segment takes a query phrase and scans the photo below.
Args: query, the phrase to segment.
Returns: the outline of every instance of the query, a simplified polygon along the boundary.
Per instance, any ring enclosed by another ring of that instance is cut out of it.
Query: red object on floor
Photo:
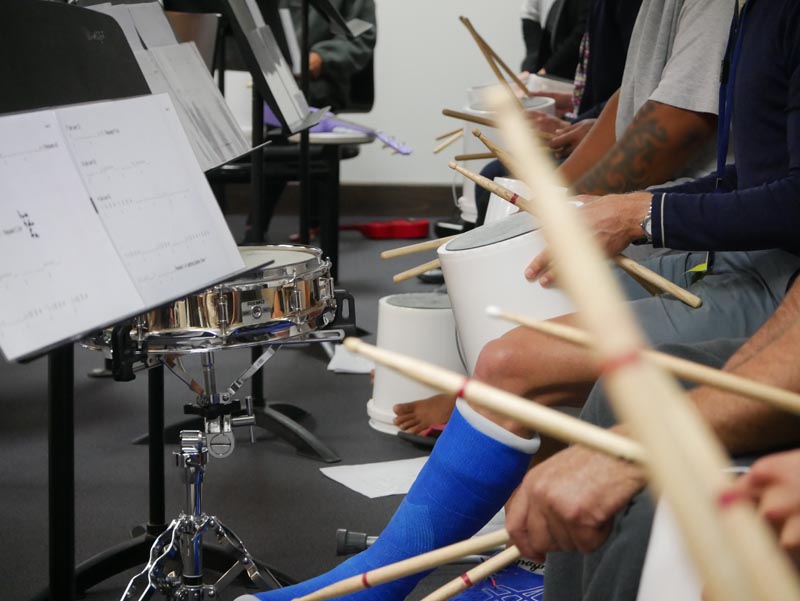
[[[404,239],[426,238],[429,234],[429,221],[426,219],[397,219],[388,221],[375,221],[367,223],[357,224],[344,224],[339,226],[339,230],[358,230],[368,238],[373,239]]]

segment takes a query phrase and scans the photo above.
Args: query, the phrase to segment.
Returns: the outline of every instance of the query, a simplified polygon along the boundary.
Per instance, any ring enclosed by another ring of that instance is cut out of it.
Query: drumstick
[[[444,601],[471,587],[512,563],[522,556],[517,546],[511,546],[481,563],[476,567],[466,572],[423,598],[422,601]]]
[[[702,299],[655,272],[628,258],[620,255],[612,259],[616,264],[639,281],[643,280],[660,291],[671,294],[689,306],[696,308],[702,306]],[[537,216],[536,209],[532,202],[491,180],[462,167],[451,161],[449,166],[482,187],[525,211]]]
[[[484,38],[478,34],[468,17],[460,16],[459,19],[465,26],[473,38],[500,82],[508,86],[507,82],[497,68],[495,62],[501,66],[506,72],[525,97],[529,96],[530,92],[527,87],[503,60]]]
[[[482,133],[479,129],[476,128],[472,130],[473,136],[477,137],[490,151],[502,154],[510,160],[513,160],[507,152],[501,149]],[[534,134],[540,139],[544,141],[548,141],[554,138],[556,135],[536,129],[533,129]]]
[[[491,159],[496,158],[497,155],[493,152],[489,152],[487,153],[477,153],[456,155],[453,160],[460,162],[474,160],[480,160]]]
[[[432,153],[437,154],[457,141],[463,137],[463,129],[458,129],[457,133],[453,134],[447,139],[436,147]]]
[[[746,503],[720,504],[720,493],[730,486],[731,476],[723,471],[730,463],[723,448],[674,381],[658,368],[640,358],[644,340],[594,238],[564,201],[566,194],[555,191],[561,184],[552,165],[524,133],[524,117],[507,98],[502,104],[498,116],[513,153],[526,168],[518,174],[536,194],[537,212],[544,223],[549,245],[560,267],[559,280],[581,309],[581,316],[591,333],[604,362],[605,386],[614,410],[648,452],[647,471],[654,485],[670,503],[711,598],[717,601],[764,599],[800,599],[800,582],[787,558],[780,550],[767,525],[759,519],[753,507]]]
[[[294,601],[321,601],[338,597],[376,586],[381,584],[440,566],[465,556],[491,549],[497,546],[506,544],[509,540],[508,532],[504,529],[486,535],[469,539],[403,560],[371,571],[341,580],[309,594],[295,599]]]
[[[499,69],[495,61],[494,51],[488,45],[477,33],[472,26],[468,19],[462,16],[459,20],[466,26],[491,69],[495,75],[499,83],[505,87],[511,96],[515,98],[520,107],[522,107],[522,101],[513,92],[510,85]],[[527,96],[528,94],[527,88],[523,84],[524,95]]]
[[[457,134],[460,133],[463,135],[463,128],[460,128],[441,134],[434,139],[435,141],[439,141],[448,138]]]
[[[800,414],[800,394],[786,390],[732,373],[717,369],[650,349],[641,351],[644,357],[677,376],[696,383],[711,386],[728,392],[771,404],[784,410]],[[488,307],[487,313],[577,345],[591,348],[595,347],[589,334],[577,328],[553,321],[539,321],[520,314],[503,311],[496,307]]]
[[[398,283],[410,279],[430,270],[440,268],[441,264],[438,258],[410,269],[397,274],[393,276],[393,282]]]
[[[477,129],[472,130],[473,135],[479,139],[490,151],[494,153],[507,169],[511,170],[514,163],[513,158],[504,150],[500,148],[486,138],[481,131]]]
[[[443,392],[458,396],[522,423],[528,427],[562,441],[582,445],[613,457],[638,463],[645,463],[645,454],[639,444],[625,437],[531,401],[418,359],[376,347],[355,338],[347,338],[343,343],[348,350],[361,354],[395,371]]]
[[[436,249],[459,236],[460,234],[450,236],[436,239],[384,251],[379,255],[383,259],[389,259],[408,255],[429,250]]]
[[[488,127],[496,127],[496,122],[490,119],[446,108],[442,110],[442,114],[445,116],[462,120],[468,122],[474,123]]]

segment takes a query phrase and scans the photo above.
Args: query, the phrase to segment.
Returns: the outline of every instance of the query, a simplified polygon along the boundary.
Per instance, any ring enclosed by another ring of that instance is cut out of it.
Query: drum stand
[[[178,466],[183,469],[186,489],[185,509],[157,538],[150,551],[149,561],[142,571],[131,579],[122,597],[122,601],[146,601],[159,592],[170,601],[201,601],[218,598],[219,593],[245,571],[251,581],[262,589],[280,587],[279,582],[268,569],[261,568],[272,582],[268,582],[262,575],[259,567],[238,536],[215,517],[204,513],[202,507],[202,489],[210,447],[205,432],[187,430],[181,433],[181,450],[175,453]],[[214,584],[204,584],[203,579],[203,537],[210,532],[214,533],[219,543],[225,543],[237,561]],[[140,583],[144,585],[142,592],[136,597]]]

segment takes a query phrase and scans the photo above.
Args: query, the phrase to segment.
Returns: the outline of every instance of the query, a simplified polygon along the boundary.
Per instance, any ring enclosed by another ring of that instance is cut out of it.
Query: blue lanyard
[[[745,4],[740,15],[738,0],[733,0],[736,2],[733,20],[731,25],[728,48],[722,67],[719,97],[718,131],[717,142],[717,177],[716,184],[718,190],[724,178],[733,112],[733,103],[736,75],[742,48],[744,17],[752,0]]]

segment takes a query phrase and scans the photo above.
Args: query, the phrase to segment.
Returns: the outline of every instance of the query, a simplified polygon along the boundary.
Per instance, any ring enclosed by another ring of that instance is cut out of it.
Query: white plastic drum
[[[473,372],[479,353],[486,343],[501,336],[515,326],[509,322],[487,316],[485,308],[492,305],[542,320],[573,312],[576,308],[561,290],[542,288],[538,282],[527,281],[523,273],[530,261],[545,247],[544,237],[533,217],[526,213],[518,213],[496,222],[476,228],[461,235],[439,248],[438,253],[456,321],[462,350],[469,372]]]
[[[465,123],[463,139],[463,154],[471,154],[484,153],[488,151],[481,141],[472,134],[472,130],[477,127],[489,138],[502,146],[499,131],[495,128],[480,126],[470,123]],[[488,110],[482,92],[491,86],[482,86],[468,90],[468,106],[462,109],[463,112],[483,118],[494,119],[494,113]],[[473,223],[478,216],[475,201],[475,183],[464,177],[462,196],[458,202],[462,218]],[[538,97],[528,97],[524,102],[526,110],[538,110],[555,116],[555,102],[552,98]],[[477,174],[491,161],[488,159],[467,161],[464,166]]]
[[[492,193],[490,197],[484,223],[489,223],[498,221],[508,216],[520,212],[519,207]],[[532,198],[531,192],[527,185],[519,180],[505,177],[496,177],[494,180],[497,184],[506,188],[523,198],[528,199]]]
[[[465,373],[458,351],[454,318],[448,295],[439,293],[409,293],[384,297],[379,300],[377,343],[378,347],[412,356],[460,373]],[[398,429],[393,423],[395,416],[393,409],[394,404],[414,401],[431,396],[438,391],[400,375],[380,365],[376,365],[373,393],[373,397],[367,404],[370,425],[381,432],[396,434]]]

